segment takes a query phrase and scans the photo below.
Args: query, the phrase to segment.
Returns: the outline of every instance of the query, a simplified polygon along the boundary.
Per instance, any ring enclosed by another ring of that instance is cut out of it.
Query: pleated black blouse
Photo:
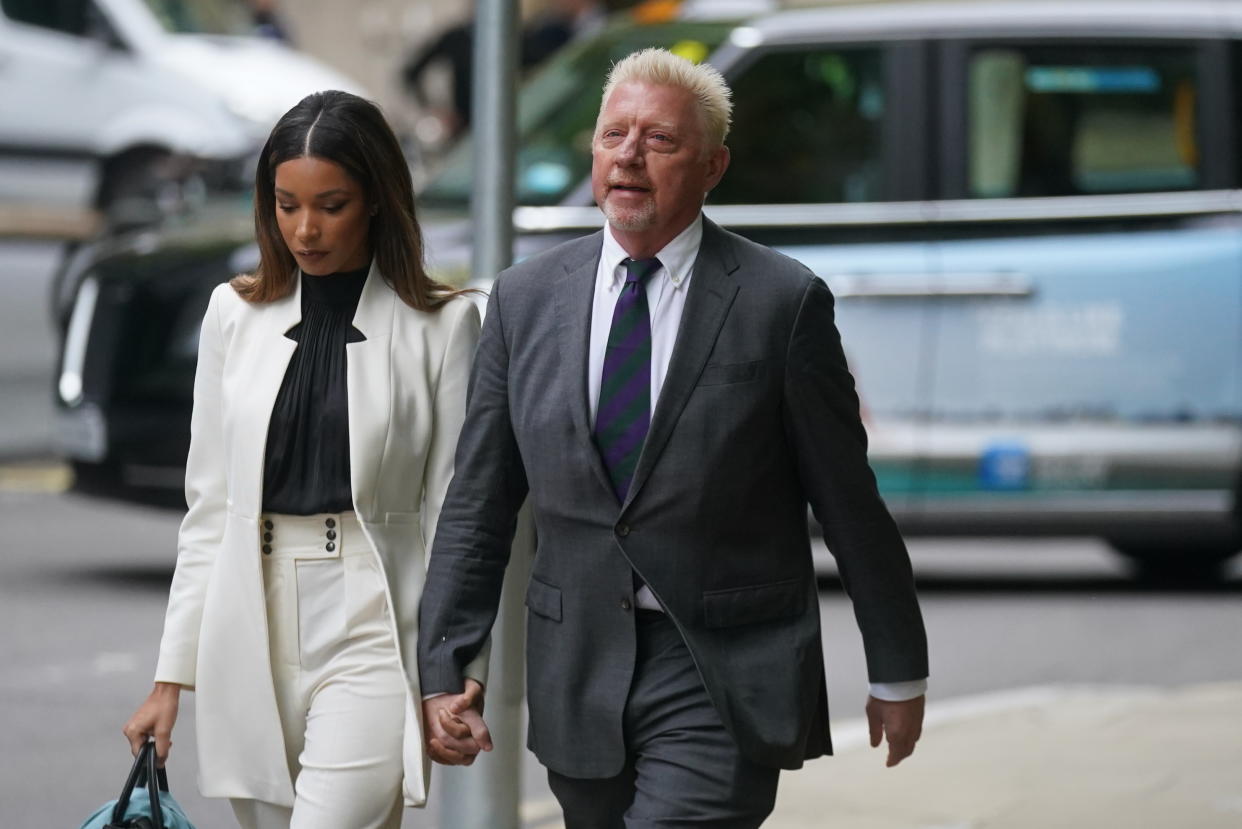
[[[302,320],[285,335],[297,342],[271,414],[264,462],[263,511],[297,516],[353,510],[350,468],[346,343],[366,339],[351,325],[368,273],[369,268],[323,276],[301,275],[301,300]]]

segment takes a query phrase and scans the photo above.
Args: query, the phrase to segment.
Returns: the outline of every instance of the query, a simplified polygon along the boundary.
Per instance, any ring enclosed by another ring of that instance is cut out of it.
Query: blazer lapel
[[[250,356],[242,362],[242,372],[238,386],[239,399],[246,401],[242,409],[248,414],[233,426],[233,439],[237,459],[242,463],[236,467],[246,471],[234,499],[236,508],[255,518],[262,512],[265,455],[271,415],[290,360],[298,344],[284,335],[301,321],[301,283],[299,272],[295,277],[294,290],[287,296],[261,308],[262,317],[245,352]]]
[[[696,385],[739,287],[733,274],[738,266],[719,227],[704,217],[702,239],[667,374],[654,410],[650,426],[624,506],[632,502],[652,471]]]
[[[350,467],[350,478],[355,510],[364,519],[372,516],[372,500],[390,424],[390,374],[392,329],[395,303],[401,300],[387,284],[373,262],[361,295],[352,324],[366,339],[346,344]]]
[[[568,398],[574,428],[584,454],[601,485],[612,495],[613,487],[593,439],[590,423],[588,385],[590,330],[596,275],[602,248],[602,230],[584,239],[576,252],[564,265],[565,269],[556,292],[557,318],[562,354],[567,355],[569,370],[567,374]]]

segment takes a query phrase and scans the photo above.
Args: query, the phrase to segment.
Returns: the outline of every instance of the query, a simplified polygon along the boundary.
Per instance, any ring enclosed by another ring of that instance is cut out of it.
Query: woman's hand
[[[177,718],[180,692],[183,686],[173,683],[157,682],[152,692],[121,730],[130,744],[132,753],[136,755],[148,737],[154,736],[159,766],[163,766],[168,756],[171,745],[171,734]]]

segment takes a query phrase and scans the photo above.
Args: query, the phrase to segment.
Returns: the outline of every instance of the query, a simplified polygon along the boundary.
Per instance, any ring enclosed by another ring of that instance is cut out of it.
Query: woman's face
[[[275,171],[276,218],[283,240],[303,272],[313,275],[326,275],[342,271],[358,270],[367,266],[371,258],[369,228],[372,212],[361,186],[336,163],[315,157],[301,157],[280,163]]]

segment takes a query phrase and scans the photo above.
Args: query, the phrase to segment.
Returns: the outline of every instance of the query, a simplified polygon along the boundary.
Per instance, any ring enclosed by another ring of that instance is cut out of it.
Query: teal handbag
[[[148,740],[139,751],[120,796],[100,808],[81,825],[80,829],[196,829],[169,791],[165,770],[157,767],[157,760],[153,741]]]

